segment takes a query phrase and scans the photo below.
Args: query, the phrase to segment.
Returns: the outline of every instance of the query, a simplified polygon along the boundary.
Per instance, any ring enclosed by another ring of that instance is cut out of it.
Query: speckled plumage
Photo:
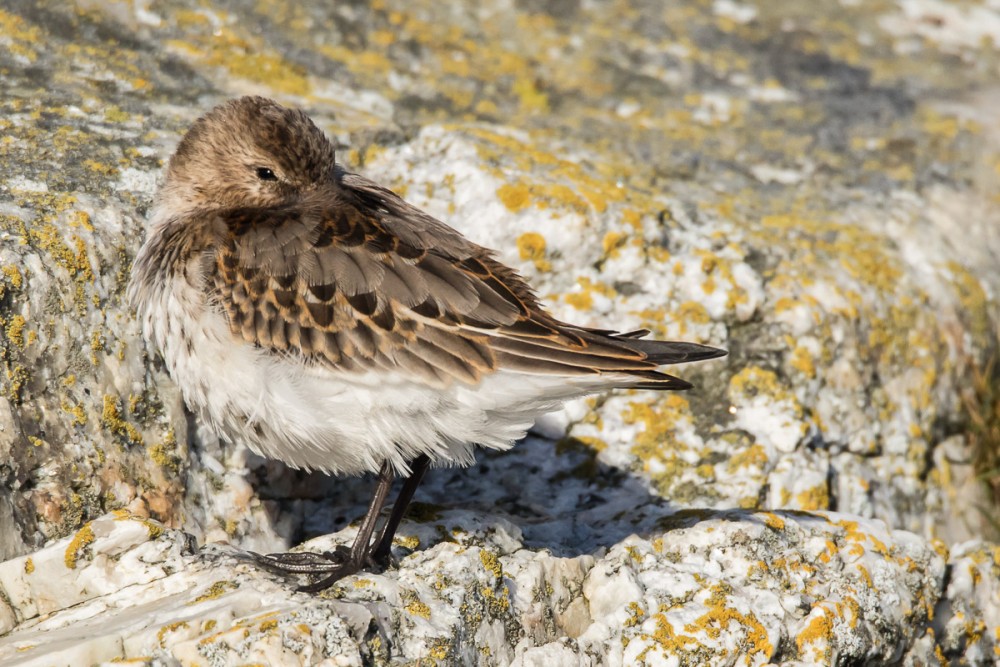
[[[346,474],[378,469],[385,461],[400,472],[421,453],[433,461],[470,463],[473,445],[504,449],[524,434],[536,418],[567,399],[613,387],[685,389],[688,383],[656,370],[659,365],[717,357],[725,352],[696,344],[640,340],[645,331],[623,334],[568,325],[547,314],[522,278],[496,260],[490,252],[376,184],[335,165],[333,146],[304,113],[258,97],[245,97],[219,106],[194,124],[172,158],[151,219],[148,236],[135,261],[129,292],[149,341],[159,350],[190,407],[225,437],[244,441],[255,451],[297,467]]]

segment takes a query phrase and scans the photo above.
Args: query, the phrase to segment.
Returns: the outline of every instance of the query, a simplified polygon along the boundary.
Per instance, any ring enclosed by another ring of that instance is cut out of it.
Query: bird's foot
[[[261,569],[283,576],[303,575],[311,577],[319,577],[318,581],[297,587],[296,591],[313,593],[326,589],[341,579],[364,570],[375,572],[382,572],[390,565],[391,557],[374,559],[371,548],[356,555],[351,548],[341,545],[330,551],[320,553],[312,552],[295,552],[263,554],[249,553],[249,559],[253,564]]]
[[[297,592],[315,593],[326,589],[342,579],[358,572],[369,569],[370,560],[367,557],[367,553],[360,556],[362,557],[350,558],[336,566],[333,570],[329,571],[326,576],[312,583],[296,587]]]
[[[254,553],[249,553],[251,562],[262,569],[281,575],[303,574],[308,575],[326,575],[340,568],[342,564],[350,560],[351,554],[350,548],[339,544],[334,550],[320,553],[304,551],[300,552],[274,553],[265,555]]]

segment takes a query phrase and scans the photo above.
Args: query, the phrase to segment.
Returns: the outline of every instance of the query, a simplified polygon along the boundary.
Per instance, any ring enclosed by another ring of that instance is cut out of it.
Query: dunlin
[[[506,449],[526,433],[536,418],[572,398],[617,387],[677,391],[691,385],[658,370],[658,366],[724,356],[724,350],[692,343],[645,340],[646,330],[621,333],[567,324],[548,314],[524,280],[487,250],[375,183],[336,164],[334,146],[305,113],[260,97],[243,97],[218,106],[193,124],[171,159],[151,215],[147,237],[134,262],[128,293],[148,341],[159,351],[191,410],[220,435],[294,467],[337,474],[378,473],[377,487],[352,548],[326,554],[296,553],[260,556],[259,563],[279,572],[312,575],[315,581],[302,589],[316,591],[358,570],[387,565],[394,533],[429,464],[471,464],[475,447]],[[379,519],[396,475],[406,476],[402,491],[380,528]]]

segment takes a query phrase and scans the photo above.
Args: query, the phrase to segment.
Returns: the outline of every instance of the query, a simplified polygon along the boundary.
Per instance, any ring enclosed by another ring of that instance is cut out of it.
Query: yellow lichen
[[[24,278],[19,268],[15,265],[7,265],[0,269],[10,282],[11,286],[17,289],[21,289],[24,284]]]
[[[446,660],[450,653],[450,649],[448,645],[444,643],[438,643],[430,648],[428,652],[429,657],[436,660]]]
[[[622,211],[622,221],[637,232],[642,230],[642,215],[637,211],[631,208],[627,208]]]
[[[516,242],[521,260],[529,260],[533,262],[536,268],[540,271],[547,271],[551,270],[551,264],[546,258],[546,243],[545,239],[542,235],[535,232],[528,232],[519,236]]]
[[[608,446],[607,442],[600,438],[593,436],[575,436],[575,440],[579,441],[585,445],[591,450],[595,452],[600,452],[605,450]]]
[[[692,636],[677,634],[672,625],[664,613],[665,609],[662,605],[660,610],[650,618],[655,624],[656,628],[652,634],[643,634],[639,635],[642,639],[650,640],[670,654],[684,654],[692,648],[697,648],[699,644],[698,640]],[[646,656],[653,646],[649,646],[637,656],[637,663],[646,664]]]
[[[110,178],[115,176],[119,171],[116,166],[89,159],[83,160],[83,165],[96,174]]]
[[[627,606],[626,611],[630,616],[622,623],[626,627],[634,627],[642,624],[646,612],[637,602],[633,601]]]
[[[418,616],[425,619],[429,619],[431,615],[431,610],[429,606],[418,599],[414,597],[409,603],[404,606],[405,610],[412,615]]]
[[[124,123],[132,119],[129,113],[125,112],[115,105],[109,105],[104,112],[104,117],[107,122],[114,123]]]
[[[595,293],[612,298],[617,294],[614,288],[608,285],[594,281],[586,277],[581,277],[577,281],[582,291],[578,292],[574,292],[564,295],[564,300],[570,305],[581,310],[585,310],[593,307],[593,294]]]
[[[77,531],[65,550],[64,563],[68,569],[75,569],[82,551],[95,541],[95,536],[89,522]]]
[[[214,583],[201,595],[195,598],[190,604],[193,604],[221,597],[222,595],[231,590],[234,590],[239,587],[234,582],[226,580],[222,580]]]
[[[481,562],[486,570],[492,573],[495,577],[499,578],[503,576],[503,571],[502,566],[496,554],[483,548],[479,554]]]
[[[593,295],[588,291],[582,291],[580,292],[566,294],[563,298],[568,304],[580,310],[590,310],[593,306]]]
[[[610,231],[605,234],[602,243],[604,254],[608,257],[615,257],[628,238],[627,235],[621,232]]]
[[[816,375],[816,368],[812,354],[806,347],[799,345],[794,348],[789,359],[789,364],[808,378],[814,378]]]
[[[22,365],[16,364],[6,370],[5,374],[7,378],[6,386],[0,383],[0,395],[5,395],[15,402],[20,402],[22,397],[22,391],[28,380],[28,370]]]
[[[729,459],[727,463],[727,468],[729,472],[736,472],[741,468],[746,467],[762,469],[769,461],[766,450],[761,444],[754,444],[746,448],[733,454]]]
[[[145,517],[134,514],[126,509],[119,509],[112,512],[116,521],[134,521],[143,524],[147,531],[150,538],[155,539],[162,535],[164,529],[162,525]]]
[[[24,330],[26,323],[25,318],[20,315],[16,315],[11,318],[6,327],[5,333],[7,338],[15,345],[20,348],[24,348]]]
[[[180,629],[184,629],[189,627],[189,624],[185,621],[180,621],[163,626],[157,633],[157,638],[160,648],[166,648],[166,637],[167,635]]]
[[[167,47],[183,57],[198,61],[210,66],[224,68],[231,76],[264,84],[273,90],[288,94],[303,96],[310,94],[312,90],[307,71],[299,65],[285,60],[276,52],[268,48],[257,38],[241,30],[239,24],[223,26],[215,30],[189,35],[191,41],[166,40]]]
[[[513,91],[519,98],[522,109],[540,112],[544,112],[548,110],[549,103],[547,95],[539,90],[536,86],[533,78],[527,76],[523,76],[516,79],[513,86]]]
[[[830,504],[829,488],[826,484],[819,484],[795,495],[795,501],[799,509],[807,511],[811,511],[828,509]]]
[[[181,459],[177,452],[177,441],[172,428],[169,428],[165,434],[163,442],[152,445],[149,449],[150,458],[159,465],[175,473],[179,472],[181,465]]]
[[[518,212],[527,208],[530,204],[530,189],[528,185],[520,181],[519,183],[502,185],[497,191],[497,195],[501,202],[512,212]]]
[[[724,585],[713,586],[711,596],[704,602],[708,609],[702,616],[684,627],[685,632],[692,633],[703,631],[710,639],[717,639],[725,632],[729,632],[730,625],[734,623],[746,632],[747,656],[752,660],[758,655],[766,662],[775,650],[768,637],[766,629],[751,611],[745,614],[726,605],[730,589]]]
[[[86,412],[82,404],[73,405],[68,403],[64,403],[60,406],[62,410],[72,415],[73,419],[71,423],[74,425],[85,425],[88,419]]]
[[[420,539],[416,536],[401,536],[397,535],[394,539],[394,543],[395,543],[404,548],[411,550],[417,549],[420,545]]]
[[[791,394],[778,380],[777,376],[773,371],[755,366],[747,366],[730,379],[730,388],[749,397],[763,395],[772,397],[776,400],[784,400],[792,398]]]
[[[989,314],[989,299],[981,281],[974,273],[957,262],[948,262],[946,266],[954,289],[962,306],[962,313],[964,317],[969,318],[969,325],[975,338],[985,347],[989,345],[993,331]]]
[[[39,50],[44,42],[41,32],[37,26],[30,26],[19,16],[0,9],[0,32],[5,38],[3,47],[13,55],[21,57],[31,63],[36,62]]]
[[[121,412],[118,399],[110,394],[103,397],[103,407],[101,420],[105,427],[115,434],[126,438],[130,444],[139,445],[143,445],[143,438],[136,428],[123,419]]]
[[[814,616],[809,622],[803,631],[799,633],[795,640],[800,655],[804,655],[805,648],[809,643],[820,642],[827,645],[832,637],[832,632],[833,624],[828,610],[824,608],[823,614]]]

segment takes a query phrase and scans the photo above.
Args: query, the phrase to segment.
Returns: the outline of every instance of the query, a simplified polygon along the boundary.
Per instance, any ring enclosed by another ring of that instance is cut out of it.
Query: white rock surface
[[[883,662],[931,659],[933,646],[919,643],[935,610],[951,605],[951,617],[941,622],[950,642],[966,635],[960,620],[966,612],[995,623],[1000,613],[995,579],[983,578],[983,550],[970,545],[951,564],[953,575],[944,598],[946,557],[910,533],[889,530],[881,523],[833,513],[774,512],[687,512],[661,517],[662,528],[643,537],[631,535],[607,551],[564,557],[525,548],[521,532],[511,523],[483,514],[450,510],[403,526],[396,552],[400,565],[382,574],[355,574],[321,596],[293,592],[291,585],[246,564],[238,550],[220,545],[197,550],[187,535],[121,512],[92,521],[76,534],[32,555],[0,563],[1,664],[12,666],[79,665],[112,660],[185,665],[348,665],[402,663],[429,658],[446,664],[591,665],[671,664],[678,659],[709,665],[764,665],[779,655],[797,654],[803,662]],[[326,550],[353,539],[352,529],[307,543],[309,549]]]

